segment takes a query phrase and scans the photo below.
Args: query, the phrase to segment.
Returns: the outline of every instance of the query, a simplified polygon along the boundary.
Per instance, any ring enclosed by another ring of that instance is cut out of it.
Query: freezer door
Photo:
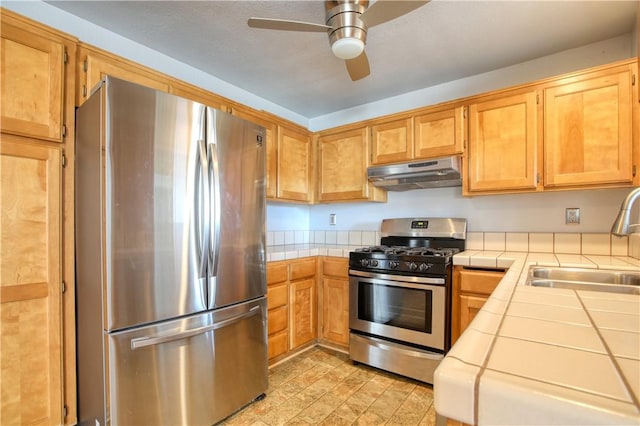
[[[179,320],[129,331],[110,334],[108,338],[109,354],[109,377],[110,421],[115,425],[210,425],[219,421],[253,400],[267,390],[267,385],[266,298]]]
[[[196,313],[207,309],[207,275],[210,204],[208,186],[209,169],[205,141],[205,106],[118,79],[107,78],[103,189],[105,240],[104,250],[105,270],[105,329],[111,331]],[[100,229],[99,218],[94,218],[96,230]],[[94,170],[102,170],[97,163]],[[99,278],[100,271],[93,271]]]
[[[207,137],[212,207],[211,212],[210,274],[209,307],[215,308],[266,295],[265,250],[265,141],[263,128],[223,112],[211,109],[207,109]]]

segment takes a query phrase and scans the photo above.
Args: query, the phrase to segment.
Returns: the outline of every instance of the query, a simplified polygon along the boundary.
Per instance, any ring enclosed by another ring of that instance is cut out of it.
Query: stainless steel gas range
[[[458,218],[403,218],[382,220],[380,245],[358,249],[349,254],[349,297],[350,359],[356,361],[433,384],[433,372],[450,347],[452,256],[465,249],[466,231],[466,220]]]

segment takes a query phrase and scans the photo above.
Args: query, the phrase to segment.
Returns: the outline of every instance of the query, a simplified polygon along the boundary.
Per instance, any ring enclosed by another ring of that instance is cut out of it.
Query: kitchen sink
[[[612,270],[572,268],[554,267],[542,267],[534,266],[530,268],[526,284],[531,286],[561,288],[577,290],[581,290],[631,294],[640,295],[640,272]]]

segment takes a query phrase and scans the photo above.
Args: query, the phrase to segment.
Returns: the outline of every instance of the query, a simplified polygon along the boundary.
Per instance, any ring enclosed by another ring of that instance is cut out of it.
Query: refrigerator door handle
[[[210,200],[209,179],[208,170],[209,168],[205,142],[203,139],[199,139],[197,148],[196,185],[194,193],[194,216],[194,225],[196,229],[194,241],[196,245],[196,252],[199,254],[196,260],[198,271],[198,275],[201,279],[206,277],[209,246],[210,220]]]
[[[209,275],[213,277],[217,276],[218,262],[220,247],[221,206],[220,197],[220,180],[218,154],[217,143],[209,143],[209,164],[211,176],[210,179],[210,198],[212,203],[211,222],[212,224],[211,229],[209,253],[210,267]]]
[[[260,306],[256,305],[248,311],[230,318],[217,322],[213,324],[193,329],[172,334],[153,337],[144,337],[131,339],[131,349],[134,350],[142,348],[161,344],[183,339],[206,333],[215,330],[223,328],[260,313]]]

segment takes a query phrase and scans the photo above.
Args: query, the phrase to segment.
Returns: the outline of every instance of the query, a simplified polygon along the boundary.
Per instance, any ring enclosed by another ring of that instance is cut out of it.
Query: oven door
[[[445,352],[446,302],[446,287],[442,278],[423,278],[377,274],[354,270],[350,270],[349,287],[349,329],[371,335],[430,348]],[[439,283],[433,285],[429,281]]]

